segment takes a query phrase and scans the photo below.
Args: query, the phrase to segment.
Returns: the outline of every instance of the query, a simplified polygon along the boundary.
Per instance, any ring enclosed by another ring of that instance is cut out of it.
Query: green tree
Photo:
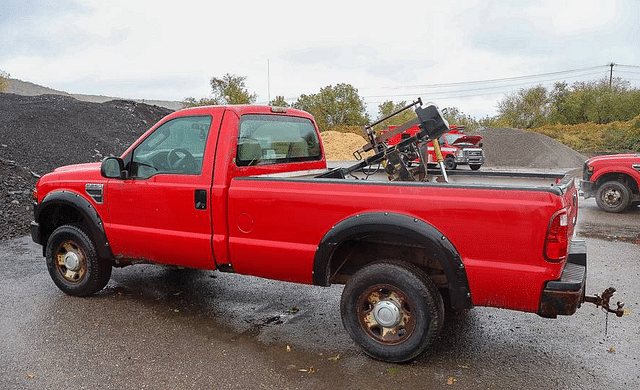
[[[548,122],[550,107],[546,89],[541,86],[528,89],[521,89],[516,93],[508,95],[498,103],[498,110],[500,118],[511,127],[526,129],[542,126]]]
[[[350,85],[342,83],[338,84],[334,87],[331,85],[321,89],[319,93],[310,95],[301,95],[292,107],[306,111],[314,115],[319,128],[322,130],[327,130],[335,126],[346,125],[364,125],[370,122],[363,99],[359,97],[357,89]]]
[[[392,125],[401,125],[415,118],[416,117],[414,112],[412,109],[408,109],[391,118],[387,119],[379,125],[382,129]],[[397,103],[395,103],[392,101],[386,101],[378,105],[378,116],[376,121],[385,117],[403,108],[407,105],[405,100]]]
[[[217,102],[209,98],[206,98],[196,99],[192,97],[189,97],[184,99],[181,103],[182,108],[194,107],[199,106],[214,105],[218,104]]]
[[[9,79],[10,75],[4,71],[0,70],[0,92],[4,91],[7,87],[8,89]]]
[[[277,97],[268,104],[271,106],[286,107],[290,107],[290,105],[285,101],[284,96],[275,96]]]
[[[245,84],[246,76],[238,76],[227,73],[223,78],[212,78],[210,82],[212,89],[213,100],[220,102],[217,104],[250,104],[255,103],[258,94],[250,94],[246,88]]]
[[[228,73],[221,78],[214,77],[209,81],[212,89],[212,96],[207,98],[196,99],[192,97],[185,98],[180,104],[184,107],[189,107],[207,105],[222,105],[227,104],[231,105],[238,104],[254,104],[258,95],[249,93],[245,84],[246,77],[234,75]]]
[[[478,121],[474,118],[466,114],[456,107],[448,107],[443,115],[450,125],[460,125],[465,126],[469,130],[474,130],[478,129],[479,125]]]
[[[598,124],[604,124],[616,121],[628,121],[640,114],[640,91],[636,89],[631,89],[628,81],[615,77],[610,83],[610,79],[601,79],[597,81],[585,82],[576,82],[569,88],[566,83],[556,83],[550,97],[552,109],[551,116],[551,123],[570,124],[570,125],[591,122]]]

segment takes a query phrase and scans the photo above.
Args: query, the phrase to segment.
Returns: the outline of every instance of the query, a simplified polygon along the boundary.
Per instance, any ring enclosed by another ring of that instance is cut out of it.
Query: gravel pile
[[[119,155],[144,132],[172,110],[161,107],[121,100],[98,103],[80,101],[68,96],[56,95],[24,96],[0,92],[0,240],[22,236],[29,234],[29,223],[33,215],[31,192],[38,177],[60,166],[83,162],[98,161],[109,155]],[[579,170],[586,157],[545,136],[520,130],[485,128],[478,132],[483,138],[488,167],[517,167],[568,171],[572,169]],[[364,145],[364,139],[357,136],[332,132],[322,135],[330,160],[352,160],[352,152]]]
[[[486,167],[518,167],[562,171],[579,170],[587,158],[583,155],[543,134],[516,129],[498,128],[483,128],[474,133],[483,136],[483,147],[486,157]]]
[[[29,222],[33,216],[31,192],[38,177],[60,166],[91,161],[100,161],[105,155],[119,155],[135,140],[161,118],[172,111],[165,108],[127,101],[116,100],[98,104],[80,101],[68,96],[56,95],[24,96],[0,92],[0,240],[29,234]]]

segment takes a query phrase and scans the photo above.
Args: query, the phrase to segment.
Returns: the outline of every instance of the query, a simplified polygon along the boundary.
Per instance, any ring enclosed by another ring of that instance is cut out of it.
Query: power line
[[[436,96],[441,99],[456,98],[462,98],[503,94],[514,88],[537,84],[546,84],[556,81],[601,75],[603,79],[610,77],[611,62],[608,64],[582,68],[528,75],[492,79],[461,82],[418,85],[381,87],[384,89],[400,90],[407,89],[405,93],[396,93],[360,96],[364,99],[403,98],[413,98],[417,95]],[[626,65],[614,63],[615,73],[634,74],[640,73],[640,65]],[[287,101],[296,101],[300,96],[284,99]],[[427,91],[430,89],[441,89],[436,91]],[[369,100],[368,104],[376,104]],[[633,68],[631,69],[622,69],[618,68]],[[476,87],[474,88],[463,88],[465,87]],[[628,80],[638,80],[632,78]],[[454,90],[449,89],[459,87]]]
[[[504,85],[490,86],[485,86],[477,88],[467,88],[452,90],[448,90],[429,92],[429,95],[456,94],[454,93],[465,93],[473,91],[482,91],[496,89],[511,89],[520,86],[525,86],[533,84],[545,84],[560,80],[557,78],[549,78],[551,79],[540,80],[533,82],[533,81],[522,83],[513,83]],[[411,96],[415,94],[415,92],[406,92],[408,93],[396,94],[373,95],[363,96],[363,98],[377,98],[392,97]],[[594,76],[600,74],[600,72],[591,72],[591,73],[574,76],[571,78],[575,77]],[[499,91],[489,94],[499,93],[503,93]]]
[[[544,73],[503,78],[483,80],[449,83],[431,84],[407,86],[383,87],[384,88],[396,89],[409,88],[419,88],[423,89],[428,88],[438,88],[469,85],[479,84],[496,83],[542,77],[546,76],[566,74],[589,71],[596,69],[603,69],[610,65],[601,65],[592,67],[577,69]]]

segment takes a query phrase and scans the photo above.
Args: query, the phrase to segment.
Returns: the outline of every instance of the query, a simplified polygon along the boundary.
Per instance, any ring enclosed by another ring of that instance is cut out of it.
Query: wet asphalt
[[[591,199],[581,201],[577,234],[588,244],[588,294],[599,293],[611,285],[619,290],[614,299],[625,300],[626,315],[621,318],[606,314],[591,304],[585,304],[573,316],[547,320],[532,314],[489,308],[476,308],[449,316],[435,346],[409,364],[389,364],[367,358],[345,333],[339,315],[340,286],[325,288],[292,284],[218,272],[178,270],[154,266],[135,266],[114,270],[109,286],[91,298],[74,298],[61,293],[49,278],[40,248],[27,237],[0,242],[0,389],[424,389],[640,389],[640,207],[623,214],[604,214]]]

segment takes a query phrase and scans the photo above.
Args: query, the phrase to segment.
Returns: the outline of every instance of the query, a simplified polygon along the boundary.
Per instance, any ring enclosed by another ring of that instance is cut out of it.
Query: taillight
[[[547,232],[545,241],[544,256],[549,261],[556,262],[561,261],[566,258],[568,250],[568,218],[567,211],[563,209],[555,213],[551,219]]]

